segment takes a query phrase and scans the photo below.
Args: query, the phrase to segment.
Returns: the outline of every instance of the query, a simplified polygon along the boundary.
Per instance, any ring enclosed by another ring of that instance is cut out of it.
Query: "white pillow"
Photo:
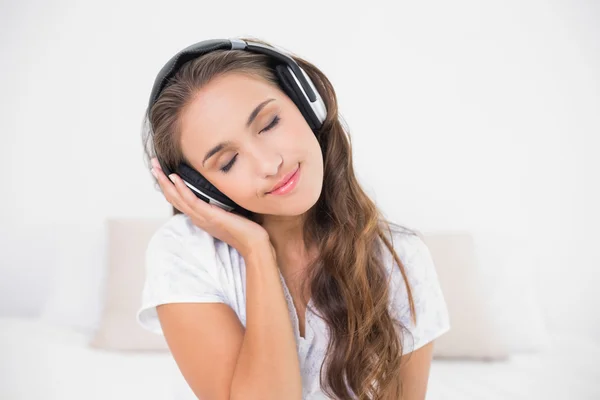
[[[539,350],[549,345],[549,337],[543,323],[541,311],[534,289],[531,274],[533,270],[532,258],[524,244],[515,238],[496,232],[432,232],[424,234],[424,240],[431,252],[449,311],[452,329],[445,335],[437,339],[434,348],[434,358],[505,359],[512,353]]]
[[[485,279],[493,283],[491,291],[487,294],[487,299],[494,311],[494,318],[501,327],[503,334],[511,352],[535,352],[550,348],[550,337],[544,319],[538,293],[535,288],[535,276],[540,270],[530,247],[525,239],[514,235],[490,231],[476,231],[474,235],[477,259]]]
[[[487,295],[490,291],[478,265],[472,236],[467,232],[424,233],[424,241],[429,248],[448,309],[451,328],[446,334],[436,339],[433,352],[434,358],[502,359],[508,358],[509,353],[508,344],[494,315],[494,310]]]
[[[141,307],[142,293],[146,272],[146,251],[150,239],[168,219],[162,218],[116,218],[107,220],[108,236],[108,257],[106,282],[103,308],[100,323],[89,343],[91,347],[112,350],[167,350],[168,348],[164,337],[143,329],[138,323],[135,312]]]
[[[41,310],[41,318],[47,322],[58,326],[70,328],[83,333],[91,334],[98,327],[103,301],[103,294],[106,272],[106,228],[103,222],[95,223],[86,219],[85,223],[73,223],[69,222],[55,225],[55,269],[49,295]]]
[[[540,350],[549,347],[549,336],[545,326],[533,283],[536,265],[525,241],[510,235],[487,231],[472,232],[441,232],[424,234],[424,240],[431,252],[450,313],[452,329],[436,341],[434,355],[441,357],[467,356],[500,358],[511,352],[524,352]],[[56,227],[56,269],[51,292],[42,309],[41,318],[53,324],[74,329],[91,335],[98,330],[104,306],[107,276],[108,252],[108,233],[106,223],[64,223]],[[148,221],[136,221],[145,226]],[[153,221],[160,225],[160,218]]]

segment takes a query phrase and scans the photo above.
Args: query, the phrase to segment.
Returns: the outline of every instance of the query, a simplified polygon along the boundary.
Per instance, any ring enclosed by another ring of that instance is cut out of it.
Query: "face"
[[[224,194],[241,206],[256,213],[270,215],[294,216],[303,214],[316,203],[321,193],[323,178],[323,160],[319,143],[306,121],[292,100],[280,89],[259,78],[241,74],[230,73],[215,78],[202,88],[183,112],[181,118],[181,144],[183,153],[190,164]],[[287,193],[280,195],[268,192],[288,174],[292,172],[298,168],[295,187]],[[213,150],[218,144],[223,144],[218,150]]]

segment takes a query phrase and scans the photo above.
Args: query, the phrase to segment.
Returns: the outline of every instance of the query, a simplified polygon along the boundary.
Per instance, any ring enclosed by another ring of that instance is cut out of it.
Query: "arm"
[[[302,388],[299,364],[293,330],[275,259],[271,250],[267,246],[256,248],[255,252],[243,257],[246,261],[246,277],[247,299],[246,308],[247,322],[245,331],[234,311],[224,303],[172,303],[158,306],[157,311],[165,337],[173,356],[188,384],[198,398],[204,400],[253,399],[301,399]]]
[[[302,399],[302,385],[300,369],[294,334],[274,254],[269,247],[254,252],[245,258],[247,270],[247,318],[246,331],[235,370],[231,391],[233,399]]]
[[[403,400],[425,400],[431,362],[432,363],[433,341],[410,353],[406,354],[401,362],[401,367],[402,397]]]

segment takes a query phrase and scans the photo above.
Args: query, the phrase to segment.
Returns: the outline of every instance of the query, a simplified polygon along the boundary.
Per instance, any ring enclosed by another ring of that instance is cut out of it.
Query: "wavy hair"
[[[390,314],[389,301],[391,294],[389,287],[389,275],[382,261],[383,245],[390,252],[404,279],[413,320],[416,324],[414,303],[404,266],[393,247],[392,230],[404,232],[422,237],[419,233],[386,220],[359,184],[353,169],[351,140],[339,114],[336,95],[331,82],[317,67],[295,55],[291,55],[313,81],[327,106],[327,118],[316,134],[321,147],[324,161],[324,180],[320,198],[305,216],[304,230],[306,245],[318,244],[318,256],[307,268],[307,275],[300,294],[309,283],[315,313],[325,321],[330,333],[330,339],[321,369],[326,369],[320,388],[333,399],[401,399],[402,385],[400,374],[405,327]],[[231,72],[235,72],[261,78],[274,85],[279,85],[266,56],[241,50],[216,50],[186,63],[163,91],[154,106],[146,112],[143,140],[148,168],[152,157],[157,156],[173,170],[181,162],[186,162],[179,144],[181,112],[201,87],[217,76]],[[253,214],[250,218],[256,222],[261,216]],[[173,206],[173,215],[182,213]],[[254,42],[269,43],[252,37]]]

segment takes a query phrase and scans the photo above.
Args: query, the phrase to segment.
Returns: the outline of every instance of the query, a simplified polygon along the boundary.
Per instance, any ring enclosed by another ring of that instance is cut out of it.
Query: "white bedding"
[[[175,390],[181,390],[182,378],[174,362],[167,352],[147,353],[108,352],[86,347],[87,335],[49,325],[37,319],[19,318],[0,318],[0,399],[17,400],[43,399],[48,400],[92,400],[171,399]],[[433,360],[427,399],[432,400],[454,399],[458,400],[537,399],[600,399],[600,345],[573,337],[554,337],[554,346],[547,353],[514,357],[508,362],[495,363]]]

